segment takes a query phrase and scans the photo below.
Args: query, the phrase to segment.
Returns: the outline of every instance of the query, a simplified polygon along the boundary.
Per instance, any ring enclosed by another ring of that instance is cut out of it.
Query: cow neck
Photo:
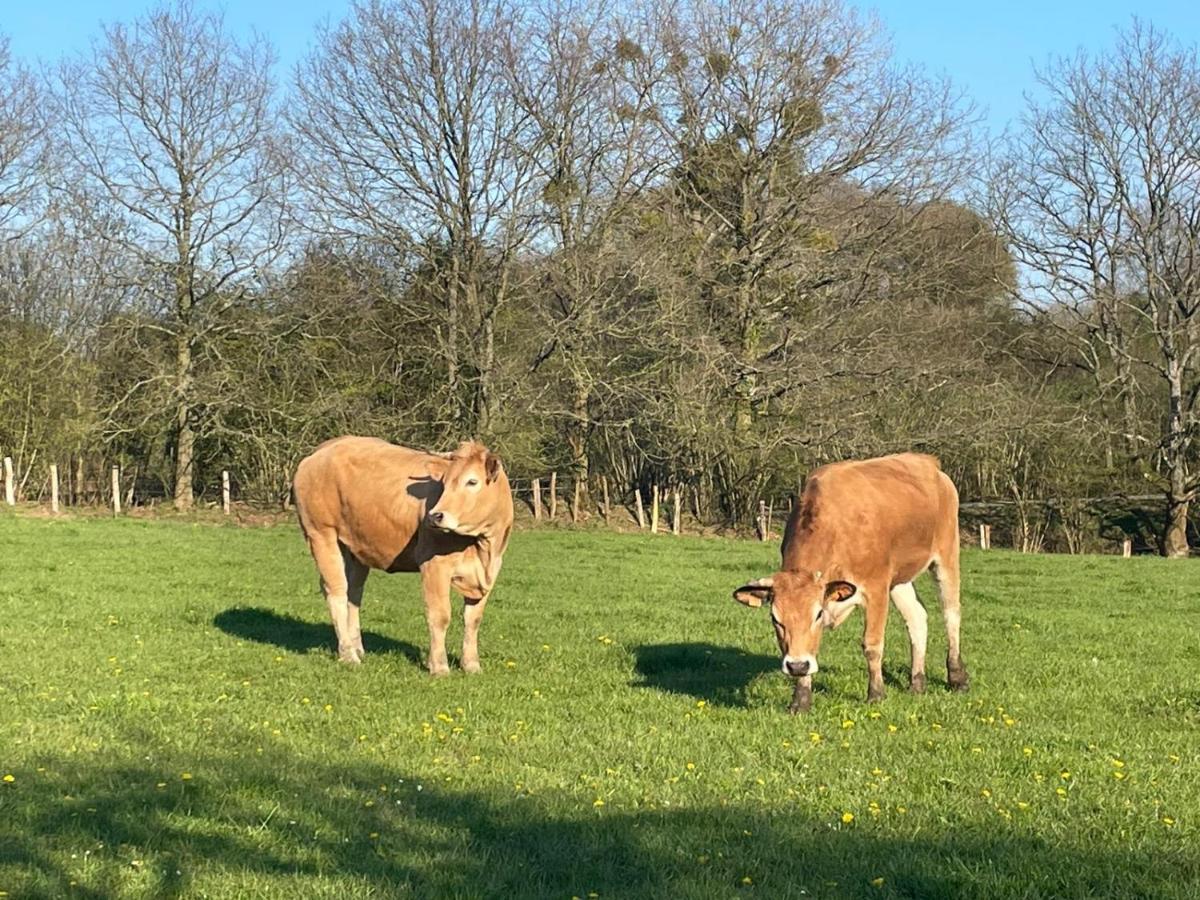
[[[828,577],[832,576],[841,569],[834,556],[833,541],[826,539],[821,539],[809,531],[809,534],[796,534],[785,551],[782,568],[786,571],[794,571],[821,572]]]

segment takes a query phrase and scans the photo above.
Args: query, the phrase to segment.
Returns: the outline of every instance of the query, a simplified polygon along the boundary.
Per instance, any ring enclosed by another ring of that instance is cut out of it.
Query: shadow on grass
[[[284,615],[265,608],[235,607],[217,614],[213,620],[214,625],[229,635],[243,639],[276,646],[297,653],[304,653],[314,649],[336,649],[336,638],[331,624],[309,622],[290,615]],[[420,650],[411,644],[368,631],[363,631],[364,650],[368,653],[395,653],[405,657],[415,664],[421,664]]]
[[[640,679],[634,686],[653,688],[665,692],[689,695],[716,705],[747,708],[746,690],[751,683],[764,674],[780,671],[779,657],[752,653],[736,647],[722,646],[702,642],[641,645],[634,648],[635,669]]]
[[[1116,844],[1088,848],[1036,837],[1006,823],[957,823],[916,836],[838,825],[836,810],[794,807],[770,811],[753,804],[662,810],[594,810],[589,798],[562,793],[520,798],[420,785],[402,770],[377,763],[333,767],[281,755],[195,760],[190,781],[141,764],[85,767],[68,758],[46,760],[45,771],[9,796],[0,832],[0,872],[12,896],[43,898],[66,896],[295,896],[548,897],[699,898],[750,895],[776,897],[1189,897],[1200,887],[1200,864],[1193,853],[1132,851]]]

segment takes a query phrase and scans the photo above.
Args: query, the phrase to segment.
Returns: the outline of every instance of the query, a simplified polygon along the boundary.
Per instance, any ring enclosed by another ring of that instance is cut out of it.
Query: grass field
[[[363,615],[368,661],[356,670],[338,664],[313,568],[296,527],[251,529],[145,521],[53,521],[0,515],[0,891],[11,897],[882,897],[1200,897],[1200,562],[965,553],[963,651],[974,683],[965,697],[944,689],[944,638],[931,584],[917,584],[930,610],[930,693],[907,695],[907,638],[893,613],[885,660],[889,697],[868,707],[858,617],[825,639],[812,714],[792,718],[766,610],[747,610],[728,598],[733,586],[774,569],[777,547],[741,541],[550,531],[516,534],[481,632],[484,675],[431,680],[420,667],[427,635],[414,577],[371,575]]]

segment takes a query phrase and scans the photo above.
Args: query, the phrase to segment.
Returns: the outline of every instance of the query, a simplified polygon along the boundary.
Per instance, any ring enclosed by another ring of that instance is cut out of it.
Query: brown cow
[[[965,692],[969,681],[960,653],[960,583],[957,490],[933,456],[907,453],[867,460],[841,462],[819,468],[808,476],[802,495],[787,524],[782,546],[782,571],[738,588],[733,595],[739,602],[756,608],[768,600],[777,639],[783,656],[783,671],[797,679],[790,712],[810,709],[812,676],[818,669],[816,656],[824,629],[837,627],[858,606],[865,606],[864,651],[868,666],[868,702],[883,699],[882,658],[889,595],[905,621],[912,646],[911,691],[924,692],[927,617],[911,583],[922,572],[930,568],[938,586],[948,640],[947,670],[950,687]]]
[[[323,443],[299,464],[293,483],[300,524],[314,558],[337,637],[339,658],[348,663],[360,663],[364,655],[359,619],[364,584],[371,568],[391,572],[420,572],[430,638],[429,669],[434,676],[449,672],[444,637],[451,617],[450,587],[461,593],[465,600],[462,667],[468,672],[480,672],[477,637],[487,598],[495,583],[513,523],[513,508],[509,483],[500,460],[479,443],[463,442],[453,453],[437,455],[393,445],[374,438],[346,436]]]

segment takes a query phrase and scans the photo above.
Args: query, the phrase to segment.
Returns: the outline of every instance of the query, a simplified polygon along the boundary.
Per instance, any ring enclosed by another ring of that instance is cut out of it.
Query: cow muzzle
[[[435,510],[428,513],[427,520],[432,526],[440,530],[447,531],[454,531],[457,527],[458,523],[455,517],[451,514],[439,510]]]
[[[810,655],[794,658],[789,655],[784,657],[782,667],[785,674],[795,677],[801,677],[814,674],[818,671],[818,665],[816,659]]]

